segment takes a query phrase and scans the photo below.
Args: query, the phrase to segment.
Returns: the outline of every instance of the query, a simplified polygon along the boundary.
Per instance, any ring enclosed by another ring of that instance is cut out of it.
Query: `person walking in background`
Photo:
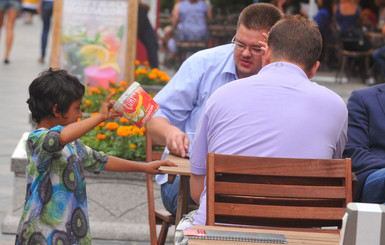
[[[37,13],[37,9],[39,5],[40,0],[22,0],[22,10],[25,15],[25,24],[32,24],[32,21],[33,15]]]
[[[169,58],[172,60],[175,56],[176,50],[177,52],[176,43],[178,41],[208,41],[210,32],[209,31],[208,24],[211,20],[211,11],[207,10],[207,5],[205,1],[197,0],[187,0],[176,2],[173,8],[171,16],[171,22],[172,26],[165,27],[165,43],[166,41],[169,53]]]
[[[42,19],[43,23],[43,28],[41,36],[41,55],[39,59],[38,60],[40,63],[44,63],[45,61],[47,42],[48,44],[48,35],[50,30],[52,14],[53,14],[53,10],[54,0],[41,0],[41,3],[38,9],[38,13],[41,14]]]
[[[193,141],[198,119],[207,100],[214,91],[220,87],[237,79],[257,74],[262,67],[263,61],[263,53],[259,41],[265,41],[264,33],[268,33],[270,29],[283,15],[279,9],[270,3],[256,3],[248,6],[242,11],[238,20],[236,33],[231,44],[223,45],[197,52],[188,58],[166,86],[153,99],[159,104],[160,108],[148,122],[146,128],[147,132],[151,135],[154,141],[167,146],[164,153],[163,159],[170,153],[183,157],[187,154]],[[164,206],[172,214],[176,213],[180,176],[177,176],[172,184],[167,183],[167,175],[156,175],[156,182],[161,185],[161,195]],[[189,203],[194,203],[191,199]]]
[[[152,69],[153,68],[158,68],[159,64],[158,55],[158,41],[157,36],[149,20],[147,15],[149,6],[140,2],[139,1],[138,13],[138,37],[139,39],[143,44],[146,48],[149,63]]]
[[[5,39],[6,47],[4,59],[4,64],[9,64],[10,62],[9,60],[11,48],[12,46],[14,34],[14,28],[15,22],[19,13],[21,10],[21,0],[1,0],[0,3],[0,34],[4,23],[5,16],[7,16],[5,24],[6,28],[6,37]]]

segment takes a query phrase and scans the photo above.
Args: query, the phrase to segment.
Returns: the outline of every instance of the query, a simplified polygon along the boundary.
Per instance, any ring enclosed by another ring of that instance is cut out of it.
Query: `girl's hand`
[[[147,165],[145,171],[147,173],[154,174],[158,174],[159,172],[159,170],[158,170],[160,166],[170,166],[174,167],[178,166],[178,165],[167,160],[162,160],[160,161],[155,161],[147,163]]]
[[[115,91],[111,92],[106,98],[104,103],[102,104],[98,114],[103,118],[103,121],[107,120],[114,117],[120,117],[121,115],[119,113],[111,111],[111,110],[113,106],[116,102],[115,100],[111,100],[112,96],[115,95]]]

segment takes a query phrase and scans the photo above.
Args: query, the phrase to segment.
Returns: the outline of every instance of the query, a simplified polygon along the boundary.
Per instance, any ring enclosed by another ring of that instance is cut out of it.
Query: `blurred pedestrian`
[[[8,64],[11,62],[9,61],[10,51],[12,46],[14,30],[14,25],[17,17],[21,9],[21,0],[1,0],[0,3],[0,33],[4,22],[4,16],[7,15],[6,24],[5,22],[6,30],[6,50],[4,60],[4,64]]]
[[[22,0],[22,10],[25,15],[25,24],[32,24],[32,21],[33,15],[37,13],[37,9],[39,5],[40,0]]]
[[[48,40],[48,36],[50,28],[53,11],[54,0],[41,0],[41,3],[38,9],[38,13],[41,14],[42,19],[43,23],[43,28],[41,38],[41,56],[38,60],[40,63],[44,63],[44,61],[46,54],[46,49]]]
[[[143,3],[139,2],[138,13],[138,37],[139,39],[143,44],[146,48],[149,63],[152,69],[153,68],[158,68],[159,64],[158,57],[158,43],[156,34],[149,20],[147,15],[149,8],[149,6]]]

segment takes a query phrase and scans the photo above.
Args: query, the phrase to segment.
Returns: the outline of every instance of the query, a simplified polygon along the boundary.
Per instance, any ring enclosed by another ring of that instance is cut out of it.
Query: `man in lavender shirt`
[[[248,6],[241,12],[238,22],[236,34],[233,39],[232,44],[227,44],[197,52],[185,61],[169,83],[153,99],[160,105],[159,109],[149,121],[146,126],[147,131],[157,143],[167,145],[162,158],[165,158],[170,153],[183,157],[187,156],[194,138],[196,126],[204,106],[210,95],[218,88],[237,79],[257,74],[262,67],[263,57],[260,41],[266,42],[264,34],[268,32],[273,25],[283,16],[279,9],[269,3],[256,3]],[[161,185],[161,195],[164,206],[171,213],[176,214],[180,178],[178,175],[172,184],[167,183],[167,175],[156,175],[156,182]]]
[[[265,65],[258,74],[235,82],[227,84],[216,90],[208,100],[198,124],[191,154],[191,170],[192,174],[190,186],[191,196],[199,205],[198,212],[192,216],[193,225],[204,225],[206,220],[206,185],[205,181],[206,169],[206,156],[208,152],[238,155],[272,157],[303,158],[341,158],[347,137],[347,109],[343,100],[332,91],[309,80],[317,71],[319,64],[318,60],[322,45],[322,39],[316,23],[298,15],[296,16],[287,16],[275,24],[270,31],[265,52]]]

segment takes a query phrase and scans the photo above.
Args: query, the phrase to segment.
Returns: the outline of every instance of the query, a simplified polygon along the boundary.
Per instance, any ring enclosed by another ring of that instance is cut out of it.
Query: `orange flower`
[[[143,64],[145,66],[149,66],[149,62],[148,61],[144,61]]]
[[[109,91],[110,93],[114,92],[117,93],[117,89],[113,88],[110,88]]]
[[[116,122],[108,122],[106,125],[106,127],[107,129],[112,131],[117,129],[119,126],[120,125]]]
[[[156,79],[157,78],[157,74],[154,72],[150,72],[148,75],[148,77],[152,80]]]
[[[99,127],[103,127],[105,124],[105,122],[101,122],[98,126]]]
[[[140,61],[138,60],[136,60],[135,63],[136,66],[139,66],[140,65]]]
[[[122,123],[129,123],[129,120],[127,118],[123,117],[121,118],[120,118],[119,122]]]
[[[140,74],[140,70],[136,70],[135,73],[135,77],[138,77]]]
[[[128,83],[126,81],[122,81],[120,84],[120,86],[128,86]]]
[[[96,135],[97,139],[104,140],[106,137],[106,135],[102,134],[97,134],[97,137]]]
[[[141,133],[140,129],[138,127],[134,127],[132,130],[132,134],[135,135],[137,135]]]
[[[137,149],[137,145],[133,144],[129,144],[129,147],[132,149]]]
[[[97,112],[95,112],[91,114],[91,117],[95,116],[99,113]]]
[[[89,90],[93,93],[101,94],[101,92],[99,88],[92,88]]]
[[[144,68],[140,70],[140,73],[143,74],[147,74],[147,72],[148,72],[146,68]]]
[[[159,72],[159,76],[162,82],[168,82],[170,79],[168,76],[166,72]]]
[[[153,68],[152,71],[153,72],[157,74],[161,71],[157,68]]]
[[[130,126],[120,126],[117,130],[117,135],[121,137],[125,137],[130,135],[131,134],[131,130]]]

